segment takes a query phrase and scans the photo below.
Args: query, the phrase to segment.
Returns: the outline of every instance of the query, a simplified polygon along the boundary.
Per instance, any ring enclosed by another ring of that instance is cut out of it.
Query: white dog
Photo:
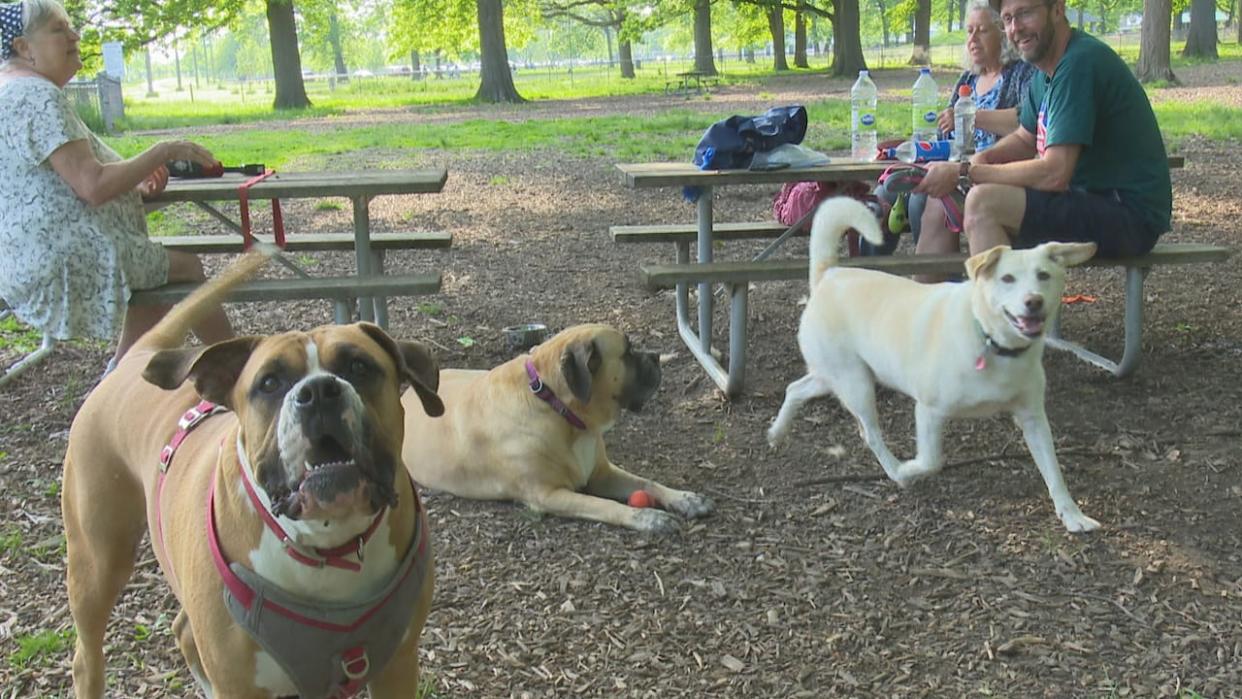
[[[1069,494],[1056,455],[1044,407],[1043,332],[1059,308],[1066,267],[1088,260],[1095,253],[1095,244],[1046,243],[1027,251],[998,246],[966,260],[969,282],[926,284],[871,270],[836,267],[839,240],[849,228],[857,229],[867,240],[880,244],[882,237],[874,214],[858,201],[847,198],[825,200],[814,217],[810,247],[810,299],[801,320],[797,341],[807,365],[807,375],[787,386],[785,401],[768,432],[769,443],[775,446],[788,434],[795,414],[806,400],[833,393],[858,420],[864,439],[892,480],[904,487],[943,468],[942,431],[947,418],[991,415],[1004,410],[1013,414],[1051,495],[1057,514],[1070,532],[1095,530],[1100,524],[1083,513]],[[902,464],[884,444],[876,411],[875,384],[877,380],[916,399],[917,457]]]

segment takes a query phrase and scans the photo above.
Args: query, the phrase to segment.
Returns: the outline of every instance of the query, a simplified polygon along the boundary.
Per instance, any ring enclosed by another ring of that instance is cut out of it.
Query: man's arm
[[[976,153],[971,159],[972,164],[978,164],[982,163],[997,164],[1028,160],[1035,158],[1037,154],[1035,142],[1035,135],[1019,124],[1017,128],[1000,139],[991,147]]]
[[[994,164],[984,162],[971,164],[969,175],[972,184],[990,183],[1003,184],[1053,192],[1066,191],[1069,187],[1082,146],[1074,144],[1047,146],[1042,158]]]

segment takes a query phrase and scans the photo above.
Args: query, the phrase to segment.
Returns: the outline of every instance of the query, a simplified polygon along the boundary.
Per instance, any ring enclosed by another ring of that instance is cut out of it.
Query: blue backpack
[[[807,130],[808,118],[805,106],[796,105],[770,108],[764,115],[752,117],[732,116],[709,127],[697,144],[693,163],[702,170],[712,170],[746,168],[750,166],[753,155],[757,152],[767,151],[786,143],[799,144],[803,139]]]

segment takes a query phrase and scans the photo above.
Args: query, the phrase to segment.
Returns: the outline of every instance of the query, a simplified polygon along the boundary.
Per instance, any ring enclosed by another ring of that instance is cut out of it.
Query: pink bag
[[[792,226],[817,207],[822,200],[835,196],[846,196],[867,202],[876,201],[867,183],[859,181],[847,182],[786,182],[773,200],[773,213],[776,220],[787,226]],[[804,230],[809,229],[810,223],[809,217],[800,228]]]

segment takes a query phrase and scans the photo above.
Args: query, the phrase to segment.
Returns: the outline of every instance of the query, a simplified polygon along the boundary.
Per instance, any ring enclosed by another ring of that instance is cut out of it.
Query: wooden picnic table
[[[829,164],[820,167],[758,171],[742,170],[701,170],[689,163],[662,163],[618,164],[625,185],[634,189],[681,187],[696,187],[700,189],[696,204],[696,263],[717,274],[719,265],[713,264],[716,229],[722,226],[713,222],[713,191],[715,187],[734,185],[781,184],[788,182],[815,181],[821,182],[874,181],[888,168],[902,164],[891,161],[862,161],[835,157]],[[758,280],[772,271],[759,265],[810,218],[809,214],[779,235],[732,281],[719,280],[730,290],[728,369],[714,356],[712,344],[714,296],[712,292],[713,281],[706,275],[698,279],[698,308],[697,331],[690,321],[689,285],[683,280],[675,285],[676,310],[678,330],[686,346],[721,390],[730,397],[740,394],[744,384],[747,328],[747,288],[749,281]],[[1127,266],[1127,358],[1118,365],[1066,342],[1060,343],[1085,359],[1123,376],[1132,371],[1138,360],[1130,338],[1137,338],[1141,315],[1141,302],[1130,299],[1141,292],[1141,285],[1152,260],[1145,260]],[[676,265],[685,266],[690,263],[688,243],[678,242]],[[1173,169],[1185,166],[1183,156],[1170,156],[1168,165]],[[746,237],[729,235],[728,223],[723,225],[722,239]],[[911,264],[926,265],[935,261],[921,258]],[[1213,259],[1219,259],[1220,250],[1212,250]],[[786,272],[769,278],[790,278]],[[651,235],[650,239],[665,238],[661,235]]]
[[[447,171],[443,168],[413,170],[334,171],[326,172],[278,172],[248,188],[248,199],[253,202],[275,199],[281,200],[330,197],[345,197],[351,200],[353,207],[353,224],[356,276],[361,286],[367,286],[368,279],[383,275],[383,269],[375,269],[371,247],[369,201],[376,196],[441,192],[447,178]],[[224,201],[240,201],[239,187],[250,177],[230,174],[219,178],[191,179],[172,179],[163,193],[147,202],[154,207],[180,202],[192,203],[240,234],[241,226],[212,204]],[[359,297],[358,312],[360,319],[387,325],[386,299],[382,297]]]
[[[766,184],[806,181],[834,182],[877,179],[893,162],[862,162],[849,159],[835,159],[828,164],[820,167],[761,171],[739,170],[702,170],[689,163],[664,163],[618,164],[625,184],[634,189],[695,186],[701,191],[696,201],[697,263],[710,263],[713,258],[713,189],[720,186]],[[690,351],[726,395],[737,395],[741,390],[744,376],[747,312],[746,303],[730,303],[729,369],[725,369],[712,353],[712,341],[714,300],[710,281],[698,284],[698,329],[692,326],[689,317],[689,292],[687,284],[677,284],[675,293],[679,333]],[[795,226],[774,241],[764,253],[770,252],[785,239]],[[679,248],[678,263],[688,263]]]

